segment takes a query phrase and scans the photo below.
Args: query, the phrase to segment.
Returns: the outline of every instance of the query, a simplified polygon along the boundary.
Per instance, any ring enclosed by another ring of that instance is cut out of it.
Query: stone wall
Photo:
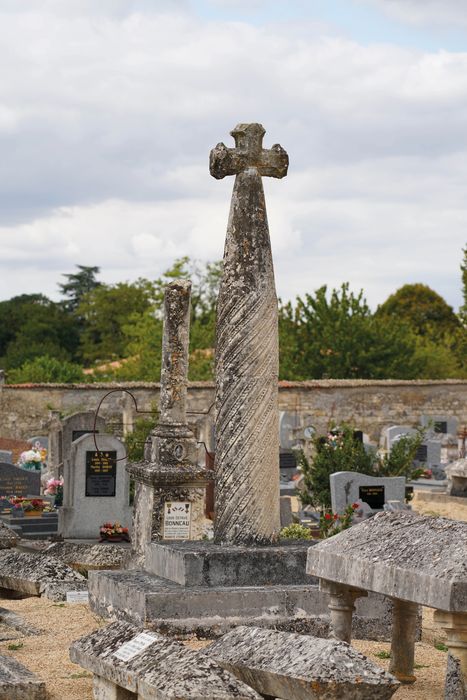
[[[447,415],[457,417],[460,426],[467,426],[467,381],[456,380],[438,381],[394,381],[323,380],[303,382],[280,382],[279,409],[299,416],[301,427],[311,423],[321,432],[326,430],[330,421],[337,423],[348,422],[369,435],[372,440],[377,441],[383,428],[395,424],[418,425],[421,415]],[[158,402],[159,384],[128,383],[124,384],[38,385],[0,385],[0,437],[23,439],[34,435],[45,434],[49,411],[55,409],[66,415],[83,410],[96,410],[100,401],[109,391],[114,390],[103,402],[100,414],[122,428],[129,429],[135,416],[133,399],[123,390],[131,391],[136,400],[139,411],[149,411]],[[188,419],[196,430],[197,437],[211,447],[213,416],[214,384],[206,382],[190,383],[188,395]]]

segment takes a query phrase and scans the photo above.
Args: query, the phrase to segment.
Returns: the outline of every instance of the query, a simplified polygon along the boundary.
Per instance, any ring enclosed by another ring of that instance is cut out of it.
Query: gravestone
[[[293,413],[285,411],[281,411],[279,415],[280,445],[281,449],[286,450],[291,450],[296,444],[300,426],[300,421],[298,413]]]
[[[23,497],[30,496],[39,496],[40,492],[40,486],[41,476],[39,471],[32,471],[21,468],[6,462],[0,462],[0,496],[6,497],[13,496]]]
[[[0,450],[0,463],[4,463],[13,464],[13,454],[11,451],[5,450]]]
[[[345,471],[331,474],[330,479],[332,510],[336,513],[342,513],[347,506],[360,500],[368,504],[373,511],[379,511],[384,509],[384,504],[389,501],[405,502],[405,491],[406,481],[405,477],[374,477],[356,472]]]
[[[399,425],[395,425],[387,428],[385,432],[386,438],[386,446],[389,452],[390,451],[394,442],[406,435],[415,435],[416,433],[415,429],[408,426]]]
[[[72,442],[70,455],[64,466],[64,494],[63,505],[59,511],[59,531],[65,538],[99,538],[99,526],[106,522],[118,522],[124,527],[131,528],[131,509],[129,505],[129,477],[125,469],[125,447],[122,442],[113,436],[105,434],[97,438],[98,450],[96,450],[93,435],[85,435]]]
[[[27,442],[28,441],[32,447],[38,447],[39,445],[39,449],[48,449],[48,437],[46,436],[33,436],[35,437],[28,438]]]
[[[458,426],[458,420],[456,417],[438,414],[439,415],[422,415],[420,421],[422,426],[429,429],[436,434],[443,435],[452,435],[457,436]]]
[[[105,432],[106,424],[104,417],[96,416],[93,411],[78,412],[61,419],[58,411],[52,411],[50,415],[48,443],[49,444],[48,465],[48,472],[54,476],[58,476],[63,468],[64,463],[69,457],[72,443],[84,435],[92,434],[94,431],[99,434]]]
[[[441,463],[441,444],[440,440],[434,439],[427,439],[418,448],[414,461],[415,466],[422,467],[422,468],[431,469],[440,465]]]

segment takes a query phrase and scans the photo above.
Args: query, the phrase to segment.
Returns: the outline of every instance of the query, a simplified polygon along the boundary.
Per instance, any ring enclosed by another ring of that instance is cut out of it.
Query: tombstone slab
[[[172,700],[176,697],[185,700],[260,700],[260,696],[252,689],[219,666],[213,661],[189,649],[180,643],[168,639],[149,630],[143,630],[122,622],[117,622],[104,629],[99,630],[73,643],[70,648],[70,656],[71,660],[105,681],[109,691],[113,686],[135,694],[141,700]],[[133,642],[133,651],[128,645]],[[144,648],[145,641],[149,645]]]
[[[45,682],[42,681],[14,658],[4,656],[0,656],[0,697],[4,700],[46,700],[47,695]]]
[[[212,644],[204,651],[205,655],[265,696],[278,697],[284,700],[317,700],[321,698],[355,700],[371,700],[391,698],[400,685],[396,679],[344,642],[256,628],[238,627]]]
[[[405,502],[405,493],[406,481],[405,477],[374,477],[356,472],[337,472],[330,475],[330,483],[332,510],[336,513],[342,513],[348,505],[360,501],[367,503],[373,510],[383,510],[385,502],[394,501]]]
[[[34,596],[42,595],[46,587],[52,583],[67,582],[76,586],[81,583],[86,584],[86,579],[80,574],[58,560],[40,553],[26,553],[10,550],[0,551],[0,588],[11,590]]]

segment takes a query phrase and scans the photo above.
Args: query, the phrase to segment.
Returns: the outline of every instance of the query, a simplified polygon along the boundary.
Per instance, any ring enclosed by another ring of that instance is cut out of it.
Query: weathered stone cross
[[[286,151],[278,144],[273,145],[271,149],[265,149],[261,146],[265,132],[263,125],[256,123],[250,124],[238,124],[230,133],[235,138],[236,148],[227,148],[223,143],[219,143],[210,153],[210,172],[213,177],[220,179],[230,175],[236,175],[250,168],[255,168],[261,176],[266,176],[278,178],[282,178],[287,175],[289,160]]]
[[[238,124],[232,133],[237,147],[229,149],[221,142],[210,153],[210,172],[217,179],[236,174],[225,244],[223,274],[217,309],[216,370],[216,499],[215,540],[220,543],[243,544],[266,544],[276,540],[280,529],[279,502],[278,353],[278,314],[270,240],[262,181],[262,176],[281,178],[287,174],[289,156],[280,145],[263,150],[262,142],[265,131],[261,124]]]

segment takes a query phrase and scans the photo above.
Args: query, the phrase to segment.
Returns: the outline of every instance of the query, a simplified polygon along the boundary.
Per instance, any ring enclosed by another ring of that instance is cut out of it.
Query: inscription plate
[[[372,486],[359,486],[359,496],[360,500],[365,502],[374,510],[383,509],[385,501],[385,489],[384,485],[376,485]]]
[[[40,471],[31,471],[20,468],[8,463],[0,462],[0,496],[17,496],[40,495]]]
[[[434,424],[434,432],[438,434],[447,434],[448,432],[448,426],[447,421],[435,421]]]
[[[115,497],[116,493],[116,463],[117,451],[105,451],[99,452],[94,450],[92,451],[86,451],[86,486],[85,493],[86,497]]]
[[[66,594],[66,602],[71,603],[89,603],[89,591],[68,591]]]
[[[130,660],[153,644],[158,638],[148,633],[141,633],[121,646],[118,650],[113,653],[114,656],[123,661],[128,661]]]
[[[190,539],[191,529],[191,502],[165,502],[164,507],[164,516],[163,539],[172,540],[177,540]]]
[[[415,457],[415,461],[421,462],[423,463],[427,462],[428,454],[428,448],[426,444],[421,444],[417,449]]]

